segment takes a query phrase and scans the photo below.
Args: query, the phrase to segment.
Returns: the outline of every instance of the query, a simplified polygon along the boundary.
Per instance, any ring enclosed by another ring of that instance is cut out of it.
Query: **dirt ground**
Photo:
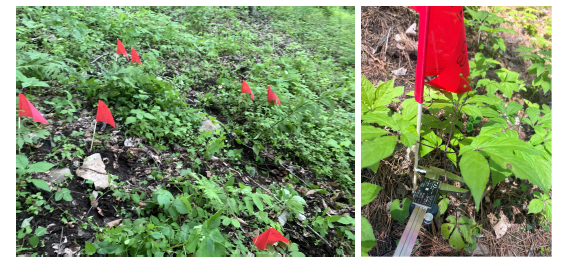
[[[533,214],[527,215],[527,206],[532,196],[534,186],[525,181],[509,178],[484,198],[481,211],[477,214],[470,194],[447,194],[450,201],[447,213],[436,218],[432,224],[423,226],[411,256],[550,256],[551,242],[551,222],[544,226]],[[395,86],[404,86],[406,93],[414,90],[414,76],[416,68],[416,55],[417,37],[405,33],[414,22],[418,31],[418,14],[409,7],[361,7],[361,73],[375,85],[395,78]],[[393,155],[381,161],[379,170],[376,174],[367,169],[362,169],[362,182],[372,183],[382,187],[380,194],[368,205],[362,209],[362,215],[366,217],[372,225],[376,238],[377,245],[368,253],[372,256],[392,256],[408,220],[401,223],[391,218],[389,208],[392,201],[406,197],[412,199],[412,177],[414,162],[413,152],[398,144]],[[478,248],[472,252],[455,251],[440,234],[440,226],[446,216],[456,214],[468,216],[482,226],[482,232],[477,238]],[[502,63],[502,67],[520,73],[520,78],[530,84],[534,76],[527,75],[528,64],[513,51],[520,45],[529,46],[531,37],[523,30],[515,25],[508,27],[519,33],[503,34],[507,49],[505,54],[495,59]],[[551,91],[541,97],[523,91],[511,98],[522,103],[524,98],[536,103],[545,103],[551,106]],[[445,169],[439,155],[433,154],[419,160],[419,166],[434,166]],[[508,226],[507,232],[498,239],[494,227],[503,220]],[[467,31],[468,44],[477,42],[477,32]],[[468,50],[471,60],[478,51],[474,43]],[[447,170],[458,175],[459,170],[448,161]],[[398,70],[407,72],[402,75],[396,75],[392,72]],[[543,9],[550,19],[552,9]],[[499,207],[493,204],[496,200],[500,200]],[[401,40],[397,42],[394,37],[398,34]],[[389,107],[398,107],[398,103]],[[404,100],[404,94],[399,100]]]

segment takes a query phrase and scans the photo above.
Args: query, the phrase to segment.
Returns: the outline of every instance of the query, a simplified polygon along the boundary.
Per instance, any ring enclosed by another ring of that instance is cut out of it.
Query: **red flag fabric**
[[[113,117],[109,109],[103,101],[99,100],[97,113],[96,120],[97,121],[105,122],[106,123],[110,125],[114,128],[115,128],[115,125]]]
[[[129,61],[129,56],[128,56],[125,48],[121,41],[118,38],[117,41],[117,54],[121,54],[125,55],[128,61]]]
[[[418,103],[422,103],[423,97],[424,83],[433,87],[455,93],[463,93],[471,90],[469,79],[469,68],[466,37],[462,7],[438,6],[414,6],[413,9],[418,12],[420,16],[419,27],[419,34],[418,55],[415,88],[415,99]],[[424,76],[435,76],[437,77],[425,83]]]
[[[251,90],[249,86],[246,82],[247,81],[243,81],[242,84],[241,94],[242,93],[250,93],[251,95],[251,99],[254,100],[254,96],[252,91]]]
[[[131,62],[137,62],[141,64],[142,64],[140,59],[135,49],[132,48],[131,51],[131,55],[132,59]]]
[[[19,117],[32,117],[32,120],[38,122],[42,123],[49,124],[49,123],[35,107],[29,101],[23,94],[19,94]]]
[[[279,241],[281,241],[289,245],[291,245],[288,240],[288,239],[283,236],[280,232],[273,228],[270,228],[264,232],[255,238],[254,237],[253,243],[254,241],[255,246],[262,250],[266,250],[267,249],[267,245],[272,245]]]
[[[272,90],[270,86],[268,86],[268,90],[267,101],[271,103],[278,104],[276,105],[281,105],[281,103],[279,99],[275,93]]]

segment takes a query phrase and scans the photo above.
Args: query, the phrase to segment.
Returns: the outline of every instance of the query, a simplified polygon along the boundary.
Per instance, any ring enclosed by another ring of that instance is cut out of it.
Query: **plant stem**
[[[453,131],[454,125],[454,121],[457,109],[458,109],[456,105],[454,103],[454,113],[451,122],[449,137],[444,151],[446,156],[447,151],[451,138]],[[446,166],[447,162],[447,157],[444,157],[444,177],[445,183],[447,179],[446,174],[447,170]]]

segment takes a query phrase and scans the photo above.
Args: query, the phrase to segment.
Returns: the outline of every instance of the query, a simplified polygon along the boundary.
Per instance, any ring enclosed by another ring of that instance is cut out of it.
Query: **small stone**
[[[66,180],[65,174],[71,174],[71,172],[69,168],[64,168],[62,169],[58,169],[50,172],[49,177],[49,182],[54,183],[60,183]]]
[[[416,30],[415,32],[416,24],[417,23],[413,23],[406,31],[405,33],[410,36],[416,36]]]
[[[215,125],[208,119],[206,120],[204,120],[200,129],[202,131],[211,131],[216,130],[219,126],[220,125]]]
[[[392,72],[394,75],[399,76],[406,75],[407,69],[401,67],[401,68],[394,70]]]

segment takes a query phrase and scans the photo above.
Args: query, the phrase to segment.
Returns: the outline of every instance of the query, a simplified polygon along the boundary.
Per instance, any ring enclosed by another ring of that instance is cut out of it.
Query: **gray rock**
[[[477,244],[477,248],[473,251],[473,255],[476,256],[489,256],[490,253],[486,245],[479,243]]]
[[[97,153],[88,157],[81,167],[76,170],[76,174],[81,177],[87,180],[93,180],[96,190],[101,190],[105,189],[109,187],[108,178],[105,168],[104,164],[99,153]]]
[[[65,174],[71,174],[71,172],[69,168],[64,168],[62,169],[58,169],[50,172],[48,179],[49,179],[49,182],[54,183],[60,183],[66,180]]]
[[[206,120],[204,120],[200,129],[202,131],[211,131],[215,130],[219,128],[219,125],[215,125],[208,119]]]

